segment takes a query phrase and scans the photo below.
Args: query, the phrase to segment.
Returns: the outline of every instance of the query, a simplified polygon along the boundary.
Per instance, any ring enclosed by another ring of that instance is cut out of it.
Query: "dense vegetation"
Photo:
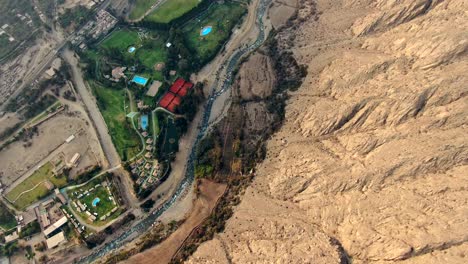
[[[173,258],[172,263],[181,263],[191,255],[202,242],[212,239],[215,234],[224,230],[226,221],[233,215],[232,207],[240,202],[239,196],[252,180],[254,176],[253,172],[256,164],[265,158],[266,153],[264,140],[268,138],[279,126],[284,118],[284,102],[287,98],[287,91],[297,89],[301,84],[307,72],[305,66],[299,65],[290,52],[279,49],[274,32],[270,36],[264,49],[259,50],[273,59],[275,72],[278,81],[272,95],[262,100],[257,98],[255,102],[264,101],[268,106],[266,110],[273,116],[272,122],[266,125],[260,135],[248,133],[248,129],[244,127],[245,114],[242,105],[245,101],[238,99],[234,101],[224,122],[220,122],[214,130],[202,140],[198,146],[195,167],[196,178],[204,178],[228,184],[228,189],[223,196],[208,219],[185,241],[177,255]],[[226,134],[220,133],[225,121],[238,128]],[[227,153],[219,154],[222,149],[232,150],[231,154]],[[240,162],[240,164],[232,165]]]
[[[28,224],[24,227],[23,228],[19,234],[19,237],[22,238],[28,237],[40,232],[41,232],[41,229],[38,221],[34,221]]]
[[[62,14],[59,18],[59,22],[63,28],[76,28],[82,25],[87,21],[88,21],[92,13],[92,10],[85,7],[81,5],[78,5],[71,9],[66,9],[64,14]]]
[[[95,82],[89,82],[96,97],[98,105],[105,121],[109,129],[109,132],[116,148],[120,156],[124,161],[133,156],[140,151],[141,147],[140,139],[134,130],[130,121],[126,116],[125,107],[125,103],[127,99],[127,92],[123,89],[115,89],[102,86]]]
[[[17,225],[16,220],[13,214],[11,214],[7,207],[2,203],[4,202],[0,202],[0,227],[5,230],[8,230],[13,228]]]

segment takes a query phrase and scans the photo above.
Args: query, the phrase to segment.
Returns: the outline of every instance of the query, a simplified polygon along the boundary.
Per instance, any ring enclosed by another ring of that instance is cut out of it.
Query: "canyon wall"
[[[442,1],[410,0],[320,0],[312,2],[299,1],[299,11],[276,37],[282,48],[292,50],[297,61],[308,66],[308,74],[300,88],[289,95],[283,127],[268,141],[266,159],[257,168],[256,176],[251,186],[247,188],[224,231],[201,245],[188,262],[195,263],[350,263],[466,263],[468,248],[468,33],[468,2],[463,0]],[[239,85],[249,85],[250,89],[245,88],[244,94],[261,95],[270,91],[273,78],[265,78],[249,66],[240,73],[256,75],[241,81]],[[264,58],[257,57],[258,67],[269,67]],[[249,80],[257,80],[254,86]]]

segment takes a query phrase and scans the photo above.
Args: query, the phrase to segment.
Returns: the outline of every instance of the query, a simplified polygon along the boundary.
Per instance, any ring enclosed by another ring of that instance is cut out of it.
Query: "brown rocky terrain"
[[[264,98],[270,95],[275,84],[275,76],[273,72],[272,65],[269,57],[258,53],[253,54],[255,55],[250,56],[239,72],[237,80],[238,80],[237,86],[238,85],[241,97],[246,100],[250,100],[256,98]],[[261,71],[258,70],[260,67]]]
[[[256,177],[246,191],[223,232],[201,245],[190,259],[188,263],[350,263],[466,263],[468,248],[468,74],[468,2],[463,0],[441,1],[419,0],[415,1],[403,0],[318,0],[314,2],[301,1],[299,11],[289,27],[277,36],[282,48],[292,50],[299,63],[308,65],[308,75],[300,88],[292,94],[287,104],[285,121],[282,127],[267,143],[267,158],[257,169]],[[271,90],[271,82],[262,82],[266,91]],[[259,80],[256,73],[243,79]],[[276,4],[275,13],[283,5]],[[267,66],[259,60],[259,67]],[[260,93],[257,81],[255,91]]]

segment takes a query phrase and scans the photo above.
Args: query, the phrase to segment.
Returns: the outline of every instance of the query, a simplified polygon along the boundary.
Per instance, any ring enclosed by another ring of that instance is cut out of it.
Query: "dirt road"
[[[73,82],[77,91],[81,98],[81,99],[96,130],[102,147],[107,160],[109,164],[107,165],[110,167],[114,167],[120,164],[121,160],[112,142],[111,136],[110,136],[105,122],[100,112],[92,94],[87,88],[84,80],[82,76],[82,73],[78,66],[78,61],[74,56],[73,52],[67,49],[63,53],[64,58],[70,65],[72,70],[72,74]]]
[[[190,214],[182,225],[178,229],[159,245],[136,255],[122,263],[129,264],[133,263],[148,264],[156,263],[155,260],[159,263],[169,263],[171,259],[185,240],[194,229],[202,223],[204,219],[210,215],[218,200],[222,195],[226,189],[226,185],[203,180],[199,187],[200,191],[200,196],[196,199]]]

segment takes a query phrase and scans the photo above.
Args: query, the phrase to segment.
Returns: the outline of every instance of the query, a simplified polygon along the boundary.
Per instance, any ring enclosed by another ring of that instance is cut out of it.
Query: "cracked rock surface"
[[[320,0],[312,2],[299,1],[299,15],[292,21],[293,27],[280,33],[278,37],[283,48],[292,50],[299,63],[308,65],[308,74],[300,88],[292,94],[287,103],[284,125],[267,143],[267,158],[258,166],[255,180],[247,189],[224,231],[200,246],[188,262],[194,263],[345,263],[350,259],[354,263],[466,263],[468,247],[468,3],[463,0],[440,1],[410,0]],[[262,76],[250,76],[244,80],[255,80]],[[259,62],[259,67],[266,67],[263,58]],[[254,94],[262,94],[256,86]]]

